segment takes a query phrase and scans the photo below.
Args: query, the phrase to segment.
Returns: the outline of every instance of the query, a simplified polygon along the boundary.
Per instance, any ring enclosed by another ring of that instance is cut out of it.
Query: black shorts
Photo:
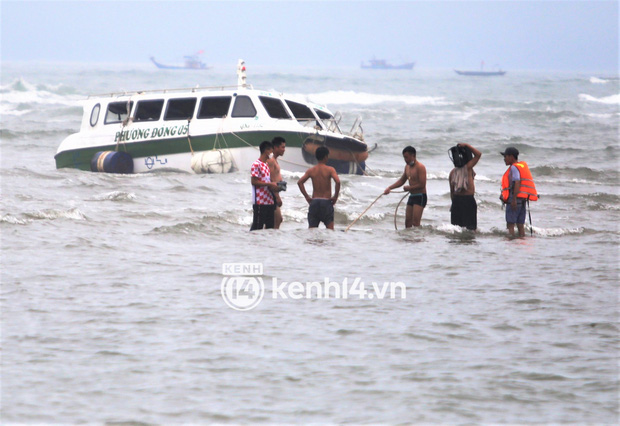
[[[255,204],[253,206],[253,222],[250,231],[254,230],[263,229],[263,228],[267,229],[274,228],[274,220],[275,204],[267,204],[263,205]]]
[[[320,222],[323,222],[326,226],[330,224],[334,221],[334,209],[331,200],[327,199],[313,199],[309,205],[308,216],[308,223],[310,228],[314,228],[319,226]]]
[[[452,200],[451,211],[451,224],[464,227],[470,230],[477,230],[477,204],[473,195],[464,195],[462,196],[454,196]]]
[[[417,194],[410,194],[407,203],[408,206],[419,205],[423,207],[423,208],[426,206],[427,202],[427,194],[425,193],[419,193]]]

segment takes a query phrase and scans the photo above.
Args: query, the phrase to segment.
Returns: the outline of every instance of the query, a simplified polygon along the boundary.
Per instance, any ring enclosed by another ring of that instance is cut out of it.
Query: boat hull
[[[262,141],[271,140],[276,136],[284,137],[287,144],[285,155],[279,159],[282,169],[294,172],[303,172],[316,163],[315,158],[302,148],[310,143],[327,146],[333,154],[334,158],[330,158],[330,165],[334,166],[340,173],[364,174],[367,145],[350,137],[340,138],[328,135],[319,135],[312,133],[273,131],[247,131],[245,132],[216,134],[187,137],[187,136],[163,138],[134,142],[113,142],[72,149],[61,150],[55,155],[56,168],[74,168],[87,171],[91,170],[91,161],[94,155],[101,151],[122,151],[130,154],[134,162],[134,173],[146,172],[164,169],[172,169],[194,173],[191,164],[192,156],[203,152],[220,149],[229,151],[233,158],[234,165],[233,170],[249,170],[251,165],[259,156],[258,147]],[[79,141],[72,141],[72,145],[84,145]],[[349,156],[344,154],[353,153]]]

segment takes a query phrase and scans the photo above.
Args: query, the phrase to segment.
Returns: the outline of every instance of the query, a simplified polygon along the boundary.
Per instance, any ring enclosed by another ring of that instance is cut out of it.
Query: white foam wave
[[[85,215],[77,208],[73,208],[68,210],[48,209],[26,214],[29,218],[35,219],[52,220],[66,218],[64,219],[82,220],[86,219]]]
[[[21,115],[27,112],[13,108],[20,105],[28,105],[32,104],[45,105],[77,106],[79,101],[83,99],[82,96],[54,93],[54,90],[58,90],[61,86],[52,86],[48,87],[44,86],[39,87],[35,86],[20,78],[12,83],[0,87],[2,110],[2,114],[17,115]]]
[[[590,80],[591,83],[596,84],[606,84],[610,81],[596,77],[591,77]]]
[[[584,228],[580,227],[576,228],[544,228],[532,227],[534,233],[541,236],[550,237],[562,236],[567,235],[580,234],[584,232]]]
[[[590,102],[600,103],[612,105],[613,104],[620,104],[620,94],[614,95],[609,96],[601,98],[597,98],[587,94],[580,94],[579,97],[580,100]]]
[[[0,223],[6,223],[18,225],[25,225],[31,222],[32,222],[32,220],[26,219],[20,219],[14,216],[8,214],[4,215],[0,218]]]
[[[117,191],[113,191],[108,193],[99,195],[94,197],[94,200],[99,201],[131,201],[136,199],[136,194],[129,192]]]
[[[300,94],[291,95],[297,98],[323,105],[339,105],[346,104],[369,105],[391,102],[396,103],[404,103],[410,105],[429,105],[446,104],[443,97],[405,95],[388,95],[349,91],[341,91],[330,91],[304,95]]]

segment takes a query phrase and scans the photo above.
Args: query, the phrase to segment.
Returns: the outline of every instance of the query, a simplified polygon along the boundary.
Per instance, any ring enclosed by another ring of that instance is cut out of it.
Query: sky
[[[479,1],[209,1],[29,1],[0,0],[0,60],[4,63],[13,61],[107,63],[146,63],[151,55],[165,63],[181,63],[183,56],[204,50],[203,61],[213,65],[235,63],[239,57],[255,65],[280,66],[359,67],[360,62],[373,58],[385,59],[392,63],[416,61],[416,68],[479,69],[483,60],[486,69],[529,70],[562,70],[618,72],[619,38],[619,1],[569,1],[565,0],[513,1],[490,0]]]

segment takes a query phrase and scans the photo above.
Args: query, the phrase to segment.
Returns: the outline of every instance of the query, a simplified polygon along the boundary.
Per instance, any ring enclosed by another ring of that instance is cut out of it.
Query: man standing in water
[[[284,138],[278,136],[273,138],[272,142],[273,148],[273,156],[266,161],[269,166],[271,177],[271,181],[276,183],[282,181],[281,171],[280,166],[277,160],[278,157],[283,156],[286,148],[286,143]],[[281,211],[282,201],[279,192],[274,192],[275,200],[274,228],[278,230],[283,219]]]
[[[266,162],[272,152],[273,148],[271,142],[267,141],[263,141],[260,145],[260,157],[251,165],[251,179],[253,195],[253,221],[250,231],[264,228],[268,229],[274,227],[274,214],[275,206],[273,193],[278,192],[278,187],[276,183],[271,182],[269,167]]]
[[[477,205],[474,197],[475,191],[475,186],[474,182],[475,174],[474,167],[481,158],[481,152],[468,144],[457,144],[457,148],[467,148],[474,156],[464,164],[457,164],[458,159],[453,158],[456,167],[451,170],[449,177],[450,193],[452,204],[450,209],[451,215],[451,224],[463,227],[475,231],[477,228]]]
[[[308,217],[309,228],[317,228],[322,221],[328,229],[334,230],[334,210],[333,206],[337,201],[339,195],[340,185],[340,180],[334,168],[327,165],[329,152],[328,148],[322,146],[316,149],[315,155],[319,163],[306,171],[306,172],[298,182],[299,189],[309,204]],[[312,198],[307,194],[304,184],[310,178],[312,179],[313,191]],[[333,197],[331,194],[331,180],[333,179],[335,183],[335,192]]]
[[[507,226],[510,236],[514,236],[515,232],[514,228],[516,223],[519,237],[524,237],[525,233],[524,226],[526,213],[526,204],[529,200],[538,201],[538,196],[531,173],[527,164],[522,161],[518,161],[519,151],[514,147],[508,147],[505,151],[500,153],[504,158],[504,162],[509,167],[503,175],[501,187],[502,191],[500,198],[505,204],[506,210],[505,214]]]
[[[410,194],[407,204],[405,225],[407,229],[413,226],[420,226],[422,214],[427,202],[427,196],[426,185],[427,175],[425,166],[417,160],[415,147],[407,146],[402,150],[403,158],[406,164],[403,174],[399,180],[385,189],[384,194],[389,194],[391,190],[399,187],[407,182],[410,184],[404,186],[404,190],[409,192]]]

